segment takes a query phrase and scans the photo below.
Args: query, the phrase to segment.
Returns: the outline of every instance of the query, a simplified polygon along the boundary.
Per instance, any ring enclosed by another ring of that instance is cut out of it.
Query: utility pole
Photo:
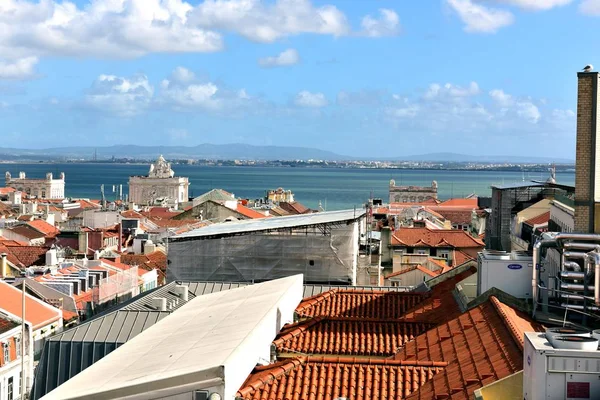
[[[26,278],[24,278],[22,282],[22,319],[21,323],[22,327],[21,338],[21,374],[20,385],[21,399],[25,400],[26,385],[25,362],[25,343],[26,321],[25,317],[26,283]]]

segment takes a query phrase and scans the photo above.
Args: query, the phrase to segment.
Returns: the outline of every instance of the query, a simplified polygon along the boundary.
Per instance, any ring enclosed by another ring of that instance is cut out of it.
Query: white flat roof
[[[199,389],[225,385],[225,365],[239,367],[243,365],[245,370],[230,380],[235,387],[233,393],[238,389],[257,362],[258,354],[264,354],[256,347],[265,347],[268,355],[269,346],[278,331],[275,326],[267,326],[269,334],[263,334],[266,320],[269,324],[276,311],[281,320],[280,310],[284,309],[291,315],[302,298],[303,278],[302,274],[197,297],[176,311],[99,361],[46,395],[41,399],[78,399],[145,398],[163,393],[171,389],[180,391],[184,388]]]
[[[245,220],[237,222],[227,222],[211,225],[193,230],[170,238],[170,240],[175,241],[186,238],[198,238],[212,236],[247,233],[274,230],[306,226],[333,223],[354,220],[365,215],[365,210],[361,208],[362,209],[334,211],[278,217],[264,218],[253,220]]]

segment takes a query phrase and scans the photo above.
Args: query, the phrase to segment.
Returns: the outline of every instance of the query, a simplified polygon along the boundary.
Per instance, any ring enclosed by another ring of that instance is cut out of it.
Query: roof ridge
[[[298,306],[295,311],[299,314],[306,309],[314,305],[323,301],[337,293],[338,289],[334,288],[318,294],[309,297],[302,300],[302,301]]]
[[[520,349],[522,352],[524,349],[523,342],[521,338],[520,333],[517,328],[512,322],[510,317],[506,313],[502,307],[503,303],[495,296],[491,295],[489,298],[490,302],[493,304],[494,308],[501,318],[504,324],[509,331],[512,338]],[[505,306],[510,307],[509,304]]]
[[[246,381],[241,385],[242,389],[237,391],[236,397],[244,397],[250,394],[251,392],[261,388],[273,380],[293,369],[297,366],[306,362],[306,358],[301,356],[296,358],[289,359],[264,366],[257,366],[254,370],[263,373],[256,374],[254,377],[251,373]]]
[[[305,362],[320,363],[354,364],[382,365],[405,366],[428,367],[445,367],[450,363],[443,361],[430,361],[408,360],[399,360],[386,358],[362,357],[334,356],[330,355],[308,355]]]

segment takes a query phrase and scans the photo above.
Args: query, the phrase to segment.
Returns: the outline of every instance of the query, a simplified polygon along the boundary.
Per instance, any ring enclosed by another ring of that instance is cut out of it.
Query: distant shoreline
[[[337,169],[360,170],[370,170],[445,171],[454,171],[477,172],[487,171],[494,172],[539,172],[544,173],[548,172],[548,164],[514,164],[508,163],[504,166],[486,166],[486,164],[471,162],[422,162],[426,164],[437,164],[431,167],[423,166],[363,166],[355,162],[323,161],[331,164],[284,161],[259,161],[255,164],[237,164],[232,160],[222,160],[216,161],[200,160],[193,163],[183,162],[173,162],[173,165],[186,165],[192,167],[236,167],[259,168],[287,168],[310,169]],[[53,165],[62,164],[79,165],[83,164],[98,165],[149,165],[152,161],[148,160],[122,161],[37,161],[33,160],[15,161],[9,161],[1,160],[0,165],[8,166],[16,164],[39,165]],[[570,173],[575,173],[575,164],[556,164],[557,172]],[[452,166],[442,166],[438,164],[452,164]],[[462,168],[460,164],[466,164]]]

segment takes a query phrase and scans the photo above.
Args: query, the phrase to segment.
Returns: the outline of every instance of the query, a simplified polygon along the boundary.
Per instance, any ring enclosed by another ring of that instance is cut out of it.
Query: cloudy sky
[[[32,148],[115,144],[184,145],[238,143],[315,147],[353,156],[398,156],[442,151],[496,155],[507,154],[575,158],[576,72],[588,63],[600,65],[600,0],[198,0],[0,0],[0,147],[25,147]]]

